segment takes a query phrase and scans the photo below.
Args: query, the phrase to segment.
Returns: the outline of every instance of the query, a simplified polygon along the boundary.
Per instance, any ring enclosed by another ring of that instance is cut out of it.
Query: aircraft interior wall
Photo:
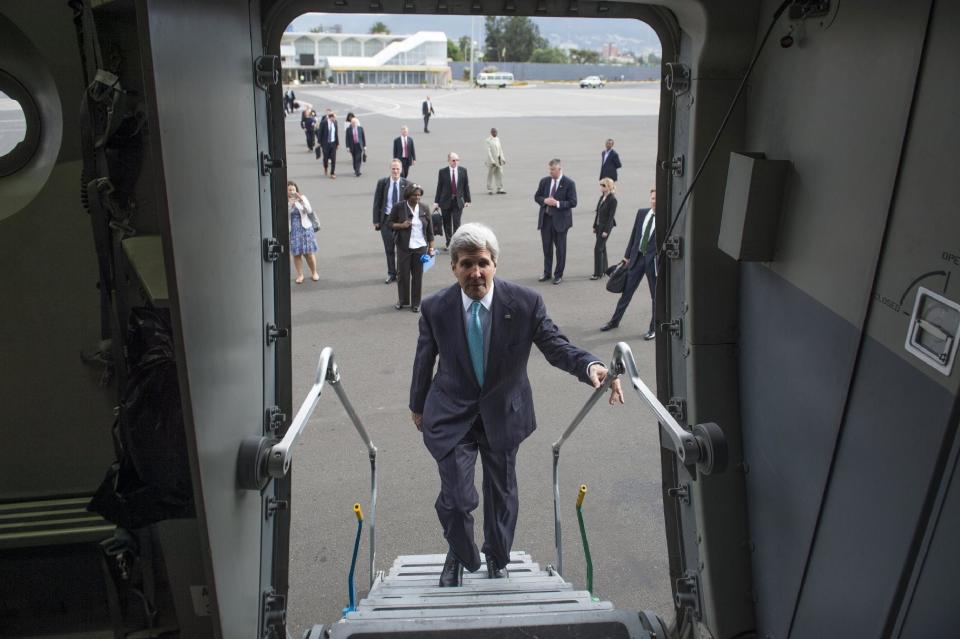
[[[6,450],[0,501],[37,499],[80,494],[92,494],[113,459],[110,430],[113,421],[114,387],[100,387],[102,368],[81,363],[80,352],[96,345],[101,338],[96,255],[93,251],[90,221],[80,202],[81,167],[78,125],[82,78],[76,39],[68,37],[74,31],[69,10],[39,14],[23,3],[8,3],[0,20],[0,65],[30,91],[38,107],[41,124],[40,148],[23,170],[4,178],[0,202],[0,295],[6,302],[0,321],[4,338],[0,400],[3,410],[0,431]]]
[[[945,377],[903,348],[918,284],[957,299],[957,289],[945,281],[956,268],[944,256],[959,253],[949,238],[960,238],[960,220],[952,211],[960,194],[951,168],[958,141],[953,115],[958,101],[956,87],[941,79],[957,75],[957,8],[937,1],[920,3],[844,3],[834,20],[809,20],[791,48],[769,47],[757,68],[749,95],[746,149],[791,162],[774,261],[741,263],[740,386],[758,631],[761,636],[889,636],[901,628],[929,541],[958,533],[955,513],[946,513],[936,526],[956,453],[950,451],[957,429],[958,370]],[[928,580],[946,585],[939,564],[957,565],[957,554],[941,542],[926,560]],[[957,609],[948,605],[924,620],[912,613],[909,622],[930,628],[957,627]],[[935,271],[942,272],[917,283],[915,278]]]

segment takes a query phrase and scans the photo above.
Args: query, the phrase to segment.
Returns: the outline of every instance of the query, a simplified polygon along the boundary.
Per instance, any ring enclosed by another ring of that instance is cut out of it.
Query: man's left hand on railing
[[[594,388],[598,388],[603,385],[609,372],[607,368],[601,364],[595,363],[589,367],[588,374]],[[611,405],[624,403],[624,399],[619,378],[612,380],[610,388],[610,393],[609,402]]]

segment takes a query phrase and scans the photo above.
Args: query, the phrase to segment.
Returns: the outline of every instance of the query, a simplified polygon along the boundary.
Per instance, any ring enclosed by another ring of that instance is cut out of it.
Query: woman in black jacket
[[[399,299],[394,309],[399,310],[410,304],[412,312],[418,313],[421,299],[423,267],[421,259],[424,255],[434,256],[433,242],[434,238],[429,209],[419,203],[424,191],[418,184],[409,184],[403,192],[403,201],[398,202],[391,211],[388,222],[393,230],[396,244],[397,268],[397,279]]]
[[[597,205],[595,218],[593,224],[593,232],[597,235],[594,250],[594,272],[590,279],[595,280],[600,279],[608,267],[608,262],[606,248],[606,243],[613,228],[616,224],[615,219],[615,214],[617,206],[617,200],[614,194],[616,189],[615,182],[609,178],[604,178],[599,181],[601,196]]]

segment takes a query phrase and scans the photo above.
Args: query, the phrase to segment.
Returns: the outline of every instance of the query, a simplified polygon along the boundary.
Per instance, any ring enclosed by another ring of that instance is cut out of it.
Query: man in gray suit
[[[503,577],[509,559],[518,513],[518,495],[515,464],[519,444],[537,427],[526,363],[532,346],[536,345],[552,365],[595,387],[601,386],[609,372],[596,357],[570,343],[548,316],[541,296],[532,290],[494,277],[499,254],[498,241],[489,227],[468,222],[455,233],[450,244],[451,268],[458,283],[423,300],[413,372],[409,405],[413,420],[438,466],[441,488],[435,506],[449,548],[439,586],[461,586],[463,567],[472,572],[479,569],[482,561],[473,537],[473,511],[480,501],[474,485],[474,470],[478,452],[483,463],[484,541],[482,548],[489,578]],[[619,380],[612,381],[610,403],[624,402]]]

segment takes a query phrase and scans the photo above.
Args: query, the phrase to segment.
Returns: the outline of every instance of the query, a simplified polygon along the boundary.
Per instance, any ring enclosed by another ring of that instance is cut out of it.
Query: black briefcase
[[[628,266],[621,262],[607,269],[606,273],[609,277],[605,285],[607,290],[612,293],[621,294],[625,287],[627,276]]]
[[[432,214],[431,218],[433,230],[434,235],[443,235],[443,220],[441,212],[435,210]]]

